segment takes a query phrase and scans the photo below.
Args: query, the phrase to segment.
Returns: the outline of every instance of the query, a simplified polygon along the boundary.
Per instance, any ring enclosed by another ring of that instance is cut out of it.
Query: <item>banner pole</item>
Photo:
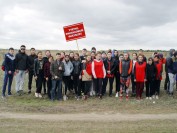
[[[76,41],[78,52],[79,55],[79,48],[77,40]]]

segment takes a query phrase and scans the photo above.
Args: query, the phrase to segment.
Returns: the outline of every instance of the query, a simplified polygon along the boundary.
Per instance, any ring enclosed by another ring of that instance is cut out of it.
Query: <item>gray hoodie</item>
[[[67,61],[63,61],[65,69],[64,76],[71,76],[71,74],[73,70],[73,65],[71,61],[65,62]]]

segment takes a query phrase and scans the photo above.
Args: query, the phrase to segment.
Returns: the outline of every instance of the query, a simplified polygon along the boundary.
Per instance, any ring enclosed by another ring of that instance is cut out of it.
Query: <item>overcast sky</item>
[[[87,38],[78,40],[80,49],[84,48],[84,47],[90,50],[93,45],[98,49],[141,49],[139,48],[148,49],[164,49],[166,50],[177,47],[177,0],[86,0],[16,0],[0,0],[0,48],[7,48],[11,47],[18,48],[24,43],[28,48],[34,47],[37,49],[53,49],[58,50],[63,49],[72,50],[77,49],[76,41],[66,42],[63,30],[63,26],[64,26],[80,22],[84,23]]]

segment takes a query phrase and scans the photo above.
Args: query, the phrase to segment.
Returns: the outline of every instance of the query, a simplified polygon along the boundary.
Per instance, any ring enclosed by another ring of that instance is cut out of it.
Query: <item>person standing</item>
[[[131,77],[132,89],[132,95],[133,97],[136,96],[136,84],[134,80],[134,75],[135,77],[134,72],[134,67],[137,61],[137,53],[133,53],[132,56],[133,56],[132,63],[133,64],[132,69]]]
[[[107,54],[107,58],[104,60],[104,64],[106,72],[106,76],[103,80],[103,88],[102,95],[105,95],[106,91],[106,87],[109,79],[109,96],[112,96],[113,85],[114,79],[114,75],[116,67],[116,62],[112,57],[112,53],[110,50]]]
[[[33,78],[34,74],[34,61],[37,57],[36,53],[35,52],[35,48],[31,48],[30,51],[30,55],[28,57],[28,67],[29,65],[28,71],[29,69],[28,76],[28,94],[30,94],[31,93],[32,83]]]
[[[129,57],[129,55],[126,51],[123,55],[123,59],[121,60],[119,65],[120,75],[120,83],[121,81],[120,89],[120,100],[122,100],[123,96],[123,91],[127,92],[126,93],[126,100],[130,99],[129,98],[129,89],[130,81],[130,77],[132,70],[132,62]]]
[[[83,98],[85,101],[88,97],[88,94],[90,90],[92,83],[92,71],[91,67],[92,65],[91,56],[89,55],[87,55],[86,60],[87,61],[83,63],[82,68],[82,81],[84,85],[84,94]]]
[[[4,79],[2,91],[2,98],[5,98],[6,88],[8,84],[8,96],[11,96],[12,95],[11,91],[11,87],[12,83],[15,70],[15,61],[14,50],[13,48],[9,48],[9,52],[5,55],[4,63],[4,67],[5,71],[4,72]]]
[[[48,98],[51,99],[51,95],[52,85],[52,76],[50,72],[50,67],[52,62],[54,61],[53,56],[50,56],[49,59],[49,61],[44,64],[44,77],[47,82],[47,90]]]
[[[159,60],[159,55],[155,55],[154,58],[154,63],[156,67],[157,71],[156,71],[155,86],[155,92],[153,98],[159,99],[160,90],[160,86],[162,78],[162,74],[163,68],[162,64]]]
[[[44,61],[42,55],[42,51],[39,51],[37,54],[38,58],[34,60],[34,75],[36,82],[36,88],[35,97],[43,98],[42,97],[41,92],[42,88],[42,84],[44,80]]]
[[[69,58],[69,55],[65,55],[65,60],[63,61],[65,70],[64,74],[63,79],[65,86],[65,90],[64,95],[66,98],[67,90],[69,89],[71,82],[71,76],[73,69],[73,65]]]
[[[96,57],[92,63],[92,74],[94,79],[93,79],[95,91],[96,91],[97,97],[98,95],[101,100],[102,98],[102,84],[104,77],[105,79],[106,73],[106,72],[103,61],[101,59],[101,53],[99,52],[97,52]]]
[[[46,50],[45,53],[45,57],[43,57],[44,65],[47,63],[49,58],[50,58],[51,54],[50,50]],[[46,90],[46,79],[44,77],[43,84],[43,90],[44,88],[43,92],[44,90],[44,95],[45,95],[47,91]]]
[[[155,83],[154,83],[156,75],[157,70],[155,65],[154,64],[153,58],[151,57],[148,59],[148,63],[146,67],[146,80],[147,78],[146,85],[146,99],[148,99],[152,100],[152,96],[155,91]]]
[[[137,100],[138,100],[142,99],[142,95],[144,87],[144,83],[146,82],[146,63],[143,59],[143,55],[138,55],[138,60],[135,64],[134,69],[134,77],[135,75],[134,80],[136,83],[136,96]]]
[[[72,76],[71,76],[73,80],[74,87],[75,93],[75,98],[77,98],[77,100],[80,100],[81,94],[81,77],[82,67],[81,62],[79,56],[78,52],[77,54],[76,52],[74,55],[74,61],[72,63],[73,65],[73,69]]]
[[[58,52],[56,55],[56,60],[52,62],[50,68],[50,72],[52,76],[52,85],[51,96],[51,100],[53,101],[55,100],[56,88],[57,90],[57,100],[62,101],[62,84],[63,74],[65,70],[64,65],[64,64],[61,59],[62,59],[61,56],[60,52],[59,54]]]
[[[16,89],[17,95],[22,95],[23,93],[23,89],[24,85],[25,75],[28,71],[28,56],[25,51],[26,50],[26,46],[25,45],[21,45],[19,52],[16,54],[15,58],[15,62],[16,66],[15,64],[16,74]]]
[[[168,66],[168,74],[170,82],[169,93],[170,96],[173,96],[174,91],[174,87],[176,79],[177,69],[177,50],[176,52],[175,50],[174,55],[171,59],[169,59],[167,64]]]

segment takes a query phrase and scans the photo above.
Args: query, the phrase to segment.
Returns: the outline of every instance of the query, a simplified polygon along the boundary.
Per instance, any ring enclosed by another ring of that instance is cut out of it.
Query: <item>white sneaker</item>
[[[38,93],[37,93],[35,93],[35,97],[37,97],[38,99],[39,95]]]
[[[153,95],[152,98],[155,99],[155,95]]]
[[[39,98],[42,98],[42,95],[40,93],[38,94]]]
[[[63,97],[64,102],[65,101],[67,100],[67,96],[65,94]]]
[[[115,96],[117,99],[119,97],[118,92],[117,92]]]
[[[149,97],[150,100],[152,100],[152,97]]]
[[[90,91],[90,96],[93,96],[93,91]]]
[[[92,94],[93,94],[94,97],[96,94],[94,90]]]
[[[158,95],[156,95],[156,99],[159,99]]]
[[[149,98],[150,97],[146,97],[147,101]]]

